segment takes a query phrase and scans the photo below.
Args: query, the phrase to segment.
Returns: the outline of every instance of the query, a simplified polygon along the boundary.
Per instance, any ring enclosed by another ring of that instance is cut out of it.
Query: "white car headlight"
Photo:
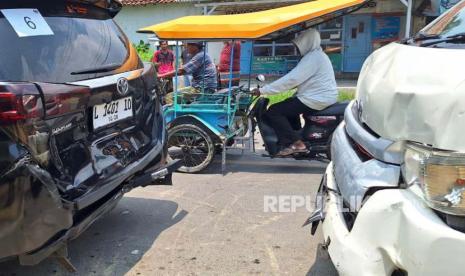
[[[422,188],[426,202],[433,209],[449,214],[465,216],[465,154],[453,152],[440,151],[417,145],[408,144],[406,150],[404,158],[404,163],[402,167],[403,176],[405,181],[408,185],[417,184]]]

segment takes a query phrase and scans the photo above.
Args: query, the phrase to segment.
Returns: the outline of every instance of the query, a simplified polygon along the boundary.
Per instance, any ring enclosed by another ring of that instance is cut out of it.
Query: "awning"
[[[219,0],[213,1],[206,1],[193,5],[196,7],[203,9],[203,15],[220,14],[224,15],[229,14],[241,14],[245,13],[262,11],[272,9],[308,2],[308,0],[255,0],[239,1],[227,0],[223,1]]]
[[[310,2],[274,9],[263,11],[250,13],[230,15],[190,16],[184,17],[141,29],[137,32],[144,33],[152,33],[156,35],[161,39],[172,40],[198,40],[221,39],[260,39],[267,38],[271,39],[304,29],[320,23],[353,11],[361,7],[369,1],[365,0],[316,0]]]

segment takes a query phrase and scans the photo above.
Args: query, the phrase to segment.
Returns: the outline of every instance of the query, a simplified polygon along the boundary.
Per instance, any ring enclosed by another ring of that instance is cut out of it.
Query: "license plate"
[[[127,97],[105,104],[98,105],[94,106],[93,111],[93,123],[94,129],[100,128],[113,123],[129,118],[133,117],[133,110],[132,99],[131,97]]]

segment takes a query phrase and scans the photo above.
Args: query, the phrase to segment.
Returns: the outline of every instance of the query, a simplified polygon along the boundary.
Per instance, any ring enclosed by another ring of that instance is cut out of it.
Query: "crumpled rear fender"
[[[7,172],[0,177],[0,259],[12,257],[30,252],[35,250],[46,244],[51,238],[57,235],[62,231],[71,227],[73,223],[72,216],[72,211],[65,208],[62,202],[54,181],[48,172],[42,169],[29,158],[25,157],[16,162]]]

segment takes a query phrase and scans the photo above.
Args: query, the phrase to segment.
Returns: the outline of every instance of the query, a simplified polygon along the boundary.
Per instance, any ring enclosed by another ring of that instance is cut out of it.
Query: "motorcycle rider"
[[[258,96],[263,95],[270,95],[285,92],[297,87],[297,92],[293,97],[271,106],[265,114],[265,118],[268,120],[278,136],[279,144],[285,148],[276,155],[279,157],[284,157],[292,155],[296,153],[304,153],[308,151],[298,131],[301,127],[300,120],[300,114],[309,115],[316,111],[322,110],[337,102],[338,92],[333,68],[328,56],[323,51],[321,47],[321,40],[319,32],[314,29],[308,29],[300,34],[293,42],[300,52],[302,59],[295,68],[286,75],[270,84],[258,89],[254,89],[254,94]]]

